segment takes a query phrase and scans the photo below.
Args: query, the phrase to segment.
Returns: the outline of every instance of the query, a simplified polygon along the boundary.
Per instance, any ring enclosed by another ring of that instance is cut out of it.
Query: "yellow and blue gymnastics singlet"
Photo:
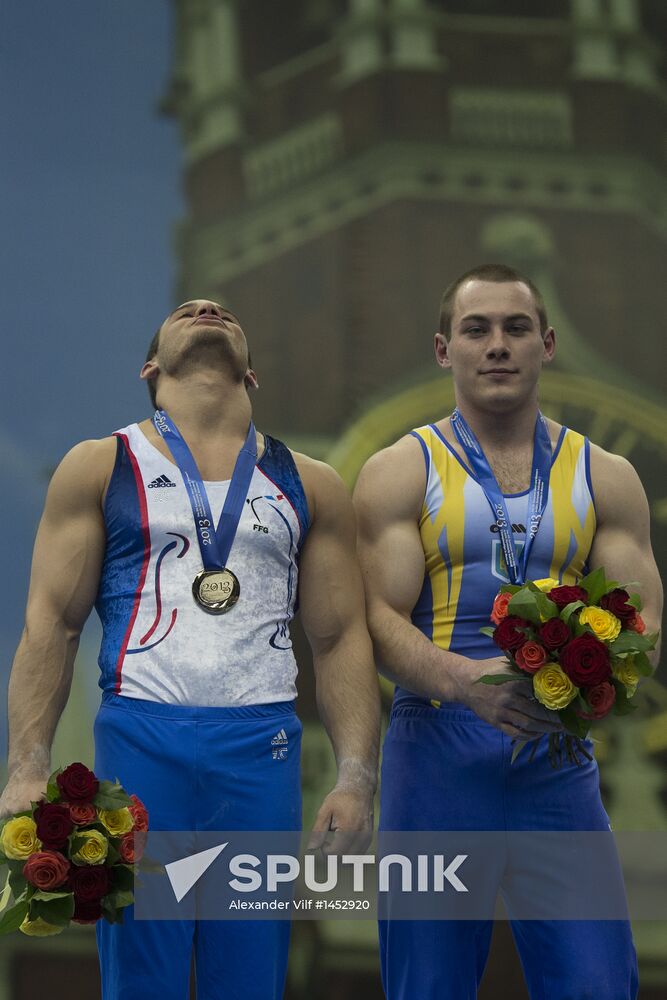
[[[482,486],[433,423],[410,432],[420,441],[426,465],[426,487],[419,525],[425,557],[425,574],[421,593],[412,612],[412,622],[439,647],[475,659],[497,656],[499,651],[492,641],[480,633],[481,628],[490,624],[489,617],[495,595],[502,584],[509,583],[497,526]],[[589,440],[580,434],[563,427],[553,452],[548,500],[530,556],[526,579],[554,578],[565,584],[573,584],[584,574],[596,527],[596,516],[590,475]],[[529,491],[505,496],[519,558],[526,538]],[[414,695],[397,687],[394,704]]]
[[[567,763],[557,771],[550,764],[547,740],[535,741],[533,755],[525,751],[512,762],[513,739],[462,704],[430,702],[398,687],[383,748],[380,790],[380,832],[389,831],[455,831],[535,831],[588,831],[609,832],[609,818],[600,797],[598,766],[593,758],[579,766]],[[412,622],[438,646],[474,659],[497,656],[501,651],[478,630],[488,624],[494,596],[507,577],[495,518],[481,485],[434,425],[412,431],[422,445],[428,480],[419,523],[426,562],[422,590],[412,613]],[[636,1000],[638,988],[637,959],[628,920],[522,920],[512,916],[512,888],[518,872],[527,875],[526,859],[505,848],[500,837],[484,859],[476,858],[473,868],[488,897],[491,915],[498,888],[502,890],[531,998]],[[387,1000],[472,1000],[477,996],[491,941],[493,919],[382,919],[379,926],[380,964]],[[552,454],[548,500],[528,561],[526,580],[552,577],[570,585],[584,575],[597,523],[589,467],[589,443],[582,435],[563,428]],[[505,497],[519,558],[526,537],[529,491]],[[563,888],[562,872],[546,869],[531,873],[533,892],[547,896]],[[620,865],[611,864],[608,881],[623,893]]]

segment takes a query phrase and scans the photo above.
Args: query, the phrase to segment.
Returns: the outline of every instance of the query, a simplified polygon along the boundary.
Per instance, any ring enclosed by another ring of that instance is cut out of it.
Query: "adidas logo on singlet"
[[[279,759],[286,759],[288,750],[288,738],[284,729],[282,729],[271,739],[272,751],[272,757],[274,760]]]
[[[176,487],[176,484],[169,479],[166,475],[161,475],[150,483],[148,484],[148,488],[172,487]]]

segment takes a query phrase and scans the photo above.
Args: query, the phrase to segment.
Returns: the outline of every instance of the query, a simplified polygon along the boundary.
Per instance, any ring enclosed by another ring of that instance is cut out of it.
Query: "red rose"
[[[610,656],[607,646],[593,635],[588,633],[571,640],[560,652],[560,666],[577,687],[595,687],[611,675]]]
[[[148,831],[149,814],[143,802],[134,793],[130,797],[134,804],[128,807],[130,813],[134,821],[134,831]]]
[[[636,612],[636,609],[627,603],[630,594],[625,590],[620,588],[616,588],[601,598],[599,604],[604,609],[615,615],[625,626]]]
[[[95,807],[92,803],[69,803],[69,807],[70,817],[75,825],[80,826],[92,823],[97,819],[97,811]]]
[[[146,836],[143,831],[130,831],[121,838],[118,848],[122,861],[127,864],[133,864],[140,861],[144,851]]]
[[[493,623],[497,625],[508,615],[508,605],[513,595],[508,592],[502,592],[497,595],[494,600],[492,612],[490,618]]]
[[[56,803],[40,802],[34,812],[37,836],[42,843],[44,847],[57,849],[64,846],[70,833],[72,832],[73,826],[68,806]]]
[[[70,862],[60,853],[56,851],[46,850],[32,854],[23,866],[23,874],[27,881],[42,891],[52,891],[66,882],[70,867]]]
[[[581,717],[587,719],[600,719],[606,716],[610,711],[616,699],[616,692],[614,686],[606,680],[594,686],[586,689],[582,693],[586,699],[591,708],[591,713],[577,712]]]
[[[110,885],[109,868],[104,865],[85,865],[83,866],[75,866],[71,874],[71,884],[76,900],[87,902],[99,899],[109,891]]]
[[[88,901],[78,900],[75,896],[74,911],[72,918],[73,921],[81,924],[92,924],[102,917],[101,904],[100,898]]]
[[[562,619],[556,617],[548,620],[542,624],[538,630],[539,637],[545,647],[549,650],[555,650],[560,648],[570,641],[571,637],[570,629]]]
[[[99,788],[99,781],[93,772],[80,762],[75,762],[69,766],[56,777],[56,781],[64,799],[71,801],[89,801],[96,795]]]
[[[644,633],[646,628],[645,623],[639,612],[635,611],[632,617],[628,621],[624,623],[627,628],[640,634]]]
[[[545,663],[547,659],[547,653],[543,646],[536,642],[528,640],[514,654],[515,661],[520,668],[531,674],[537,672]]]
[[[521,629],[529,627],[529,623],[524,619],[518,616],[510,616],[504,618],[496,628],[493,635],[493,641],[503,650],[507,650],[512,651],[518,649],[526,640],[526,634]]]
[[[559,586],[551,590],[548,594],[549,599],[553,601],[557,606],[561,610],[569,604],[578,601],[583,601],[584,604],[588,604],[588,594],[583,588],[576,586]]]

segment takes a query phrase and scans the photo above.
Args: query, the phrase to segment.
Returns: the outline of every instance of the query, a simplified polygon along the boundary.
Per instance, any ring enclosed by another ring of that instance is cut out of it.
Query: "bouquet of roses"
[[[481,629],[506,653],[512,672],[500,675],[484,675],[479,681],[489,684],[499,684],[531,676],[535,700],[557,713],[566,733],[550,733],[550,759],[554,767],[562,766],[564,754],[572,763],[581,764],[579,753],[591,759],[582,742],[588,733],[591,722],[600,720],[609,714],[626,715],[636,708],[630,701],[642,677],[650,676],[654,672],[646,652],[655,648],[658,634],[646,634],[640,597],[615,581],[607,580],[604,569],[598,568],[573,586],[560,586],[557,580],[549,579],[502,587],[494,600],[491,619],[495,626]],[[512,761],[526,744],[530,740],[517,740]],[[535,739],[531,759],[539,741]]]
[[[135,867],[141,856],[148,827],[148,812],[136,795],[128,795],[118,782],[100,780],[83,763],[77,762],[55,771],[48,780],[45,798],[31,804],[31,809],[14,815],[0,823],[0,868],[5,864],[9,870],[4,890],[0,895],[0,933],[8,933],[17,929],[30,936],[57,935],[71,923],[92,924],[102,917],[113,923],[122,923],[123,908],[133,903]],[[8,906],[10,894],[14,904]]]

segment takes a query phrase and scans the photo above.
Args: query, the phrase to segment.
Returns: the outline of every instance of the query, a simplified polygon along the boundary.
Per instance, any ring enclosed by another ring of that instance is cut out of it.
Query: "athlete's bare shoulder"
[[[390,517],[416,519],[420,516],[426,485],[426,467],[422,446],[413,434],[407,434],[390,446],[376,453],[367,460],[359,475],[354,493],[355,506],[360,508],[372,507],[378,513],[384,512]]]
[[[67,452],[57,467],[52,479],[52,489],[65,495],[71,490],[79,492],[84,500],[102,502],[106,492],[114,467],[117,448],[117,441],[115,437],[109,436],[101,439],[89,439],[79,442]]]
[[[625,457],[610,452],[591,442],[590,447],[590,465],[591,483],[599,521],[604,521],[609,515],[616,516],[620,508],[629,512],[645,508],[647,502],[644,489],[635,468]]]
[[[351,501],[349,492],[343,480],[336,470],[327,463],[300,452],[289,449],[300,476],[308,504],[310,515],[312,520],[316,519],[318,508],[321,514],[325,508],[336,509],[350,505]]]

